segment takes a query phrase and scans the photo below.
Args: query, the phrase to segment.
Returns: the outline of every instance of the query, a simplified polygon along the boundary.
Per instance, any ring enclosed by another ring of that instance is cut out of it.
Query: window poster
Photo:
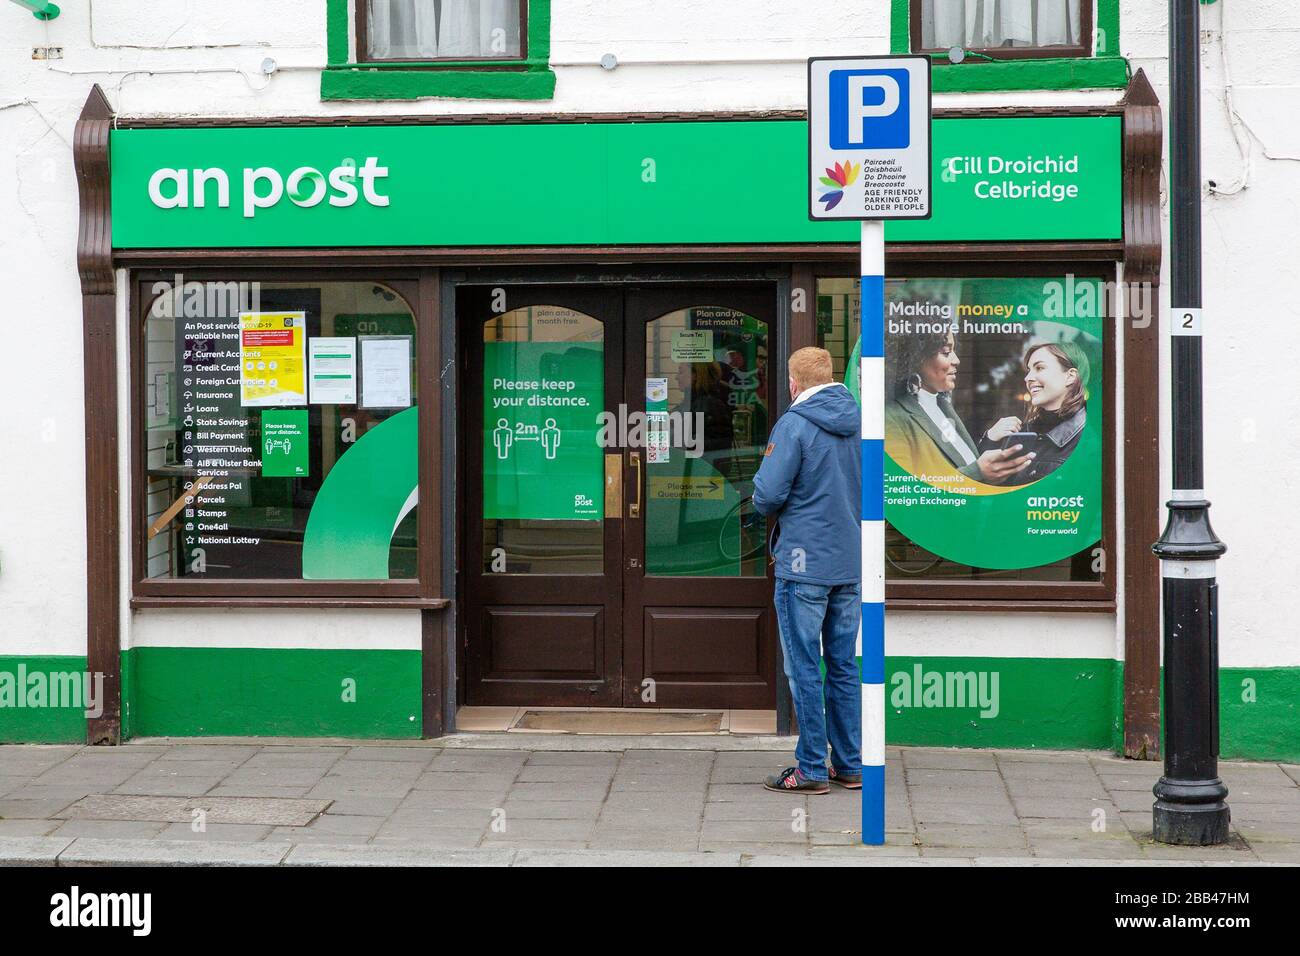
[[[412,340],[410,336],[361,336],[360,340],[361,352],[361,396],[360,407],[371,409],[404,408],[411,406],[412,396]]]
[[[354,405],[357,399],[356,384],[356,340],[352,337],[328,337],[319,336],[308,339],[308,370],[310,382],[310,404],[331,404]]]
[[[306,339],[306,313],[300,312],[247,312],[239,314],[241,381],[241,406],[246,407],[298,406],[307,404],[305,345]]]
[[[950,560],[982,569],[1020,569],[1045,565],[1076,554],[1100,541],[1102,528],[1103,366],[1104,283],[1098,279],[1070,277],[1025,279],[991,278],[890,280],[886,286],[885,503],[887,520],[917,545]]]
[[[671,457],[670,424],[668,408],[668,379],[660,377],[646,378],[646,461],[650,464],[660,464],[669,462]]]
[[[714,352],[713,329],[700,329],[676,330],[672,332],[670,355],[673,363],[691,363],[710,362],[714,360]]]
[[[489,342],[484,344],[483,417],[483,518],[488,519],[600,520],[603,512],[603,451],[599,443],[599,417],[603,409],[603,344],[599,342]]]
[[[304,409],[268,409],[261,414],[261,464],[263,477],[306,477],[309,473],[308,411]]]

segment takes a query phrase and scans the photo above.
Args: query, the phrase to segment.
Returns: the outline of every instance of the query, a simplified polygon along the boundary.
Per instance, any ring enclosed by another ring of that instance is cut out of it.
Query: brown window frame
[[[475,69],[519,69],[527,66],[528,52],[528,0],[519,0],[519,35],[520,49],[518,55],[485,56],[473,57],[467,56],[440,58],[371,57],[369,53],[367,9],[370,0],[352,0],[355,43],[355,63],[360,64],[400,64],[419,69],[463,69],[465,64],[473,64]]]
[[[1064,46],[1024,47],[963,47],[964,51],[980,55],[964,62],[979,62],[985,57],[995,60],[1014,60],[1060,58],[1089,58],[1093,55],[1094,35],[1094,0],[1085,0],[1080,5],[1080,33],[1084,40],[1083,44]],[[917,53],[945,55],[948,51],[942,48],[927,48],[922,45],[922,14],[919,0],[909,0],[909,35],[911,51]]]
[[[1083,611],[1110,613],[1116,609],[1116,557],[1122,544],[1116,529],[1116,490],[1120,481],[1115,469],[1117,420],[1124,412],[1115,405],[1116,379],[1122,372],[1116,365],[1116,336],[1123,334],[1119,317],[1109,308],[1104,324],[1102,397],[1106,412],[1103,425],[1102,482],[1103,503],[1101,548],[1104,559],[1099,581],[1001,581],[922,578],[904,581],[886,578],[887,608],[898,610]],[[1070,258],[1017,260],[1009,252],[1006,258],[983,258],[976,260],[919,255],[896,262],[886,248],[888,278],[922,278],[935,276],[1009,278],[1059,277],[1070,274],[1083,278],[1097,278],[1115,285],[1118,281],[1118,261],[1104,259],[1076,260]],[[827,263],[814,265],[809,276],[814,303],[818,278],[857,279],[849,266]],[[809,308],[813,338],[816,342],[815,308]]]
[[[130,272],[128,317],[130,448],[130,546],[132,607],[171,606],[226,606],[443,607],[450,602],[439,596],[441,565],[440,527],[441,523],[441,435],[431,424],[440,421],[441,396],[436,371],[440,354],[436,271],[395,268],[328,270],[285,267],[186,268],[180,265],[172,270],[149,269]],[[186,281],[246,281],[318,283],[356,281],[386,285],[408,300],[415,320],[418,406],[421,410],[418,456],[420,504],[417,513],[417,577],[407,579],[369,580],[333,580],[210,578],[145,578],[145,474],[144,405],[147,384],[144,379],[145,325],[155,282],[172,282],[182,272]]]

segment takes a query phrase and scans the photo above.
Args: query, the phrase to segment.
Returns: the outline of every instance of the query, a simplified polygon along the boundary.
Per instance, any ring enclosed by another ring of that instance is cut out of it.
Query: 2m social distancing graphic
[[[920,219],[929,217],[931,187],[929,64],[927,57],[853,58],[810,59],[809,64],[810,219]]]

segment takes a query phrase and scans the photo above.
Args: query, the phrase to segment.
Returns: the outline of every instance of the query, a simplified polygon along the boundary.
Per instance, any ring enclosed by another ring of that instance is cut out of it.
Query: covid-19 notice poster
[[[484,344],[483,432],[483,518],[491,519],[600,520],[603,513],[603,458],[598,440],[599,416],[603,409],[603,345],[599,342],[490,342]]]
[[[306,315],[300,312],[242,312],[239,317],[241,384],[241,406],[248,407],[302,406],[307,404],[305,343],[306,339]]]
[[[1102,530],[1103,370],[1104,285],[1100,280],[1071,277],[1024,279],[990,278],[892,280],[886,288],[885,476],[886,518],[916,545],[950,561],[978,568],[1020,569],[1037,567],[1079,554],[1099,542]]]

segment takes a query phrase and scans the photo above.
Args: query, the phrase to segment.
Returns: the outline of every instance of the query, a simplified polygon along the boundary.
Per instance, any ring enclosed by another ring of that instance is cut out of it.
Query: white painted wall
[[[0,467],[0,653],[85,653],[84,514],[80,304],[75,261],[77,198],[70,151],[73,123],[93,82],[99,82],[120,114],[169,116],[211,115],[798,109],[803,105],[806,56],[888,51],[886,0],[855,4],[777,0],[668,0],[652,5],[621,0],[553,0],[552,61],[558,78],[555,100],[537,103],[433,100],[393,103],[321,103],[318,73],[326,58],[323,0],[276,0],[272,16],[261,0],[202,3],[197,0],[90,0],[64,3],[59,19],[42,24],[13,4],[0,4],[0,279],[7,305],[0,448],[7,452]],[[1226,188],[1239,182],[1250,162],[1247,188],[1206,198],[1207,486],[1218,531],[1232,549],[1221,565],[1224,666],[1300,665],[1300,644],[1292,640],[1281,610],[1297,590],[1295,566],[1284,557],[1283,542],[1300,532],[1290,497],[1300,483],[1300,391],[1290,383],[1288,332],[1300,309],[1289,290],[1298,268],[1293,250],[1300,194],[1300,127],[1293,120],[1300,64],[1300,6],[1288,0],[1222,0],[1204,9],[1205,175]],[[964,619],[954,615],[891,614],[890,653],[1032,654],[1040,637],[1043,656],[1100,656],[1120,646],[1113,620],[1096,615]],[[1122,0],[1121,49],[1166,97],[1166,35],[1163,4]],[[939,96],[936,106],[1109,102],[1114,92]],[[229,616],[203,619],[201,634],[216,641],[247,629]],[[156,641],[161,615],[126,636],[140,642]],[[412,638],[405,621],[378,639],[406,647]],[[1236,134],[1225,104],[1224,51],[1238,123]],[[33,61],[32,48],[62,45],[62,60]],[[1168,433],[1168,361],[1158,390]],[[611,73],[596,65],[604,53],[615,53],[621,65]],[[275,58],[281,71],[267,79],[259,70],[264,58]]]
[[[419,650],[421,646],[421,616],[418,610],[306,609],[260,609],[214,609],[152,610],[135,614],[130,634],[130,647],[248,648],[253,647],[282,649],[305,648],[325,650]]]

